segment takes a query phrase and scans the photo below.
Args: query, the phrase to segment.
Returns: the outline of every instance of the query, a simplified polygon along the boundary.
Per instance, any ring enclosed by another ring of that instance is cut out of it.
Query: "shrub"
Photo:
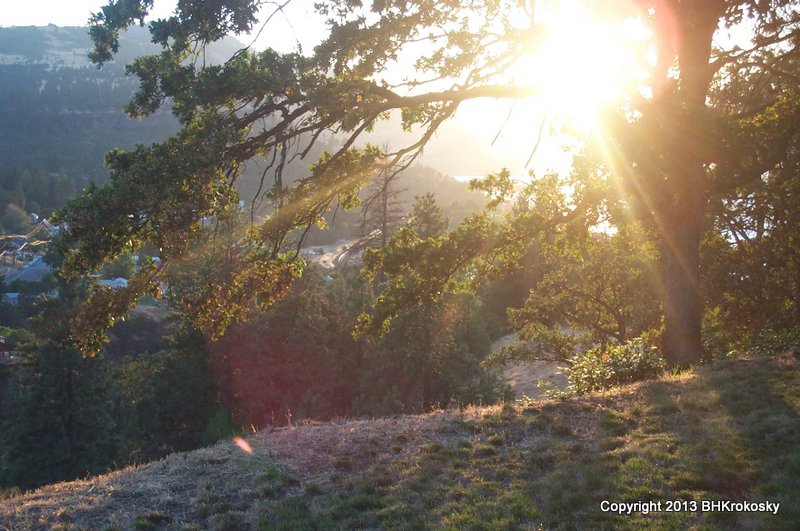
[[[752,342],[751,348],[760,353],[770,354],[781,353],[790,350],[800,350],[800,327],[796,327],[789,329],[777,330],[769,328],[762,330]]]
[[[607,389],[624,384],[658,377],[665,369],[665,362],[656,349],[641,338],[637,338],[620,345],[609,345],[595,347],[582,354],[578,354],[570,359],[566,372],[570,383],[567,389],[567,394],[583,394],[593,391]]]

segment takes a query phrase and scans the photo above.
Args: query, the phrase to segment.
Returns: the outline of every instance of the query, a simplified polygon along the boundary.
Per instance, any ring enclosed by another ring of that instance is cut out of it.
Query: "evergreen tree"
[[[154,353],[144,352],[119,364],[114,370],[114,387],[117,404],[119,430],[123,446],[122,451],[126,461],[141,462],[158,458],[173,452],[191,450],[205,443],[212,443],[217,441],[206,439],[206,430],[218,403],[216,389],[209,366],[208,352],[205,339],[195,331],[183,326],[176,331],[168,349]]]
[[[70,308],[64,301],[70,299],[65,290],[63,300],[51,300],[37,319],[34,330],[40,339],[23,348],[20,367],[15,371],[4,401],[6,416],[0,440],[0,482],[8,487],[32,488],[40,485],[105,472],[119,460],[120,440],[115,421],[112,385],[108,367],[102,358],[84,358],[78,350],[70,346],[69,331]]]
[[[403,191],[396,185],[396,177],[381,171],[367,187],[366,192],[366,198],[362,204],[362,213],[363,217],[362,230],[368,239],[367,244],[379,248],[384,248],[391,235],[402,222],[404,217],[404,210],[400,196]]]
[[[30,216],[20,207],[13,203],[8,203],[3,210],[0,221],[5,230],[12,234],[25,234],[31,230],[32,226]]]
[[[421,238],[441,237],[447,230],[449,223],[442,210],[438,205],[432,193],[428,193],[420,197],[416,197],[412,207],[412,211],[408,223]]]

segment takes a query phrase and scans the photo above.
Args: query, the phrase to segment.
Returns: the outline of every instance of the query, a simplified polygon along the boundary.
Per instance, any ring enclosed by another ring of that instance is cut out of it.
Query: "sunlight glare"
[[[541,87],[548,111],[557,119],[563,119],[575,128],[585,131],[594,128],[599,111],[606,106],[616,104],[642,84],[648,74],[643,64],[650,32],[640,20],[632,18],[614,21],[591,12],[579,2],[559,2],[558,8],[544,13],[535,42],[529,43],[529,51],[518,61],[512,74],[514,83],[521,85]]]

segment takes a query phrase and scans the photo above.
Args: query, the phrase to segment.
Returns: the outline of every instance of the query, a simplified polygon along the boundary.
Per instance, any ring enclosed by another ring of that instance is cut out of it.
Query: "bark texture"
[[[706,170],[713,143],[706,119],[706,99],[713,73],[710,62],[712,38],[724,10],[724,2],[697,1],[672,4],[672,11],[667,15],[673,22],[670,27],[675,36],[661,41],[674,47],[679,73],[677,90],[668,91],[669,82],[665,79],[663,92],[654,96],[655,108],[665,123],[659,128],[662,153],[660,164],[661,181],[653,188],[660,197],[655,197],[656,213],[660,234],[662,300],[665,319],[663,343],[664,356],[670,366],[686,366],[699,362],[703,354],[701,335],[703,304],[700,291],[700,242],[704,228],[708,188]]]

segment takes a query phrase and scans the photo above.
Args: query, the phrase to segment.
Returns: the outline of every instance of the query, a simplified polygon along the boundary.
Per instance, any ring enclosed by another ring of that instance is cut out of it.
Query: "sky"
[[[445,123],[427,148],[422,162],[455,176],[472,177],[499,170],[503,166],[508,166],[514,175],[523,176],[528,172],[525,163],[536,140],[535,133],[542,110],[526,115],[516,113],[512,123],[506,123],[507,103],[478,102],[464,103],[454,119]],[[324,21],[313,11],[314,0],[292,0],[283,12],[273,17],[267,28],[257,37],[259,26],[250,34],[236,37],[242,42],[258,50],[270,47],[282,52],[295,51],[299,43],[305,53],[309,52],[325,35]],[[60,26],[86,26],[91,14],[99,11],[107,2],[103,0],[0,0],[0,27],[19,26],[44,26],[51,23]],[[558,140],[548,139],[542,145],[532,166],[538,174],[554,168],[562,169],[568,162]],[[176,5],[176,0],[155,0],[149,19],[169,17]],[[268,4],[261,13],[262,18],[272,12]],[[520,134],[520,131],[531,131],[530,135]],[[462,153],[471,153],[471,157],[464,157]]]
[[[99,11],[106,2],[102,0],[29,0],[25,1],[9,0],[3,0],[2,14],[0,14],[0,25],[4,27],[13,26],[43,26],[51,23],[60,26],[82,26],[86,25],[91,13]],[[154,11],[156,18],[167,16],[177,3],[173,0],[156,0],[154,4]]]
[[[19,26],[44,26],[50,24],[61,26],[86,26],[92,13],[99,12],[108,1],[102,0],[0,0],[0,27]],[[298,43],[305,49],[309,50],[324,36],[324,25],[322,20],[314,14],[313,0],[292,0],[284,10],[285,15],[277,14],[270,22],[268,31],[262,32],[255,44],[256,50],[271,47],[283,52],[294,51]],[[156,0],[148,19],[166,18],[171,15],[176,5],[176,0]],[[252,34],[237,37],[246,44],[250,44],[256,37],[259,28],[255,28]],[[262,15],[271,13],[270,6],[265,6]]]

